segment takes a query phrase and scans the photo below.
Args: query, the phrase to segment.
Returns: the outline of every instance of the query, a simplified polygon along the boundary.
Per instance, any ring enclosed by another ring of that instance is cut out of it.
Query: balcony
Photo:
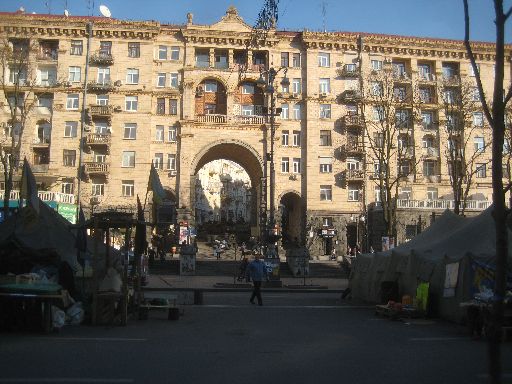
[[[89,60],[90,64],[97,65],[113,65],[114,63],[114,59],[112,54],[108,52],[99,51],[92,54]]]
[[[109,148],[111,141],[111,135],[109,134],[92,133],[88,133],[85,138],[86,151],[89,153],[93,146],[102,146],[102,145],[107,147],[106,152],[109,153]]]
[[[438,128],[439,123],[437,122],[422,122],[422,129],[426,131],[436,131]]]
[[[424,182],[429,183],[439,183],[441,180],[441,175],[424,175],[423,178]]]
[[[364,126],[364,120],[363,116],[359,115],[346,115],[344,118],[344,123],[345,127],[360,127]]]
[[[43,137],[38,137],[34,138],[33,145],[33,146],[40,147],[47,147],[50,145],[51,141],[51,140],[50,136],[41,136]]]
[[[420,200],[398,199],[397,202],[397,209],[418,209],[439,210],[454,209],[456,203],[452,200]],[[482,211],[488,208],[493,202],[482,200],[470,200],[466,202],[466,210]]]
[[[89,112],[91,116],[110,117],[113,113],[113,106],[107,105],[90,105],[89,110]]]
[[[429,147],[425,148],[422,148],[422,157],[425,158],[438,158],[439,156],[439,149],[434,147]]]
[[[400,148],[399,149],[399,155],[403,158],[410,158],[414,157],[414,146],[405,146]]]
[[[418,74],[418,81],[421,83],[431,83],[436,81],[436,78],[435,74],[429,73]]]
[[[364,147],[362,141],[352,140],[348,140],[346,145],[345,148],[346,153],[364,153]]]
[[[263,116],[249,115],[248,116],[242,115],[232,116],[232,121],[237,124],[259,125],[261,125],[265,123],[265,117]]]
[[[109,92],[113,91],[114,87],[114,83],[109,81],[102,82],[98,82],[94,81],[88,83],[88,89],[92,91],[105,92]]]
[[[53,201],[63,203],[71,204],[75,204],[75,198],[73,194],[67,194],[58,192],[42,191],[38,191],[38,197],[43,201]],[[19,201],[20,197],[20,192],[15,190],[10,192],[9,200]],[[5,195],[5,191],[0,191],[0,200],[3,200]]]
[[[355,181],[364,180],[364,171],[359,169],[348,169],[346,172],[346,179],[349,181]]]
[[[409,73],[404,71],[393,71],[393,79],[395,82],[402,83],[410,83],[411,81],[411,77]]]
[[[339,77],[348,78],[353,78],[358,77],[360,73],[359,68],[358,66],[354,65],[348,66],[346,65],[341,68],[337,68],[336,72]]]
[[[33,164],[31,167],[33,173],[48,173],[49,168],[49,164]]]
[[[85,162],[84,165],[84,173],[85,173],[87,177],[91,175],[104,175],[106,176],[109,172],[109,165],[108,163],[98,162]]]
[[[357,90],[346,90],[338,95],[337,98],[338,103],[349,103],[359,101],[362,97],[361,92]]]
[[[460,84],[460,79],[459,75],[444,76],[444,74],[442,78],[443,85],[448,86],[459,86]]]

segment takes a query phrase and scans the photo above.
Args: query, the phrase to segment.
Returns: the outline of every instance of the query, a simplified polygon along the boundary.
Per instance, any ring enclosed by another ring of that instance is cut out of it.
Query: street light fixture
[[[271,67],[266,71],[260,71],[260,76],[256,83],[257,86],[265,93],[270,95],[270,107],[266,115],[270,116],[270,153],[266,157],[264,165],[264,176],[266,179],[267,173],[267,162],[270,158],[270,200],[269,219],[267,223],[263,242],[265,249],[265,256],[271,256],[267,254],[269,244],[273,244],[280,238],[279,234],[274,231],[275,225],[275,203],[274,199],[275,193],[275,175],[274,152],[275,124],[275,117],[277,112],[275,105],[275,89],[274,84],[277,74],[282,71],[284,72],[284,76],[280,83],[283,88],[289,87],[290,83],[289,79],[286,77],[287,71],[287,67],[280,67],[277,70]]]

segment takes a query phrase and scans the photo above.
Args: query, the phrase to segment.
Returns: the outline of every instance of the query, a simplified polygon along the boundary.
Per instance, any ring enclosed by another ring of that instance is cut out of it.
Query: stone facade
[[[77,195],[80,174],[80,201],[86,206],[134,207],[137,195],[145,197],[151,161],[155,163],[168,198],[193,223],[197,174],[203,166],[213,160],[226,159],[240,164],[249,174],[252,195],[251,224],[258,227],[257,214],[262,198],[261,179],[271,173],[268,164],[272,136],[274,132],[275,196],[276,215],[287,240],[306,241],[314,254],[329,254],[334,246],[339,255],[356,242],[379,247],[379,205],[376,197],[371,156],[364,144],[367,139],[356,111],[358,93],[385,64],[403,64],[404,78],[394,80],[408,87],[434,87],[450,69],[455,82],[474,81],[462,41],[366,34],[361,46],[358,34],[269,31],[251,46],[252,30],[231,7],[217,24],[197,25],[190,14],[186,25],[166,25],[155,22],[140,22],[90,17],[73,17],[3,13],[0,22],[0,36],[7,40],[25,39],[40,45],[30,64],[39,71],[37,94],[49,95],[53,107],[37,107],[24,133],[22,153],[35,167],[36,178],[50,190]],[[449,205],[450,184],[446,159],[442,155],[448,139],[440,127],[446,120],[438,98],[417,107],[418,111],[433,111],[435,127],[427,132],[420,118],[412,120],[409,136],[417,164],[414,172],[400,183],[401,192],[399,241],[404,241],[415,224],[419,230],[428,226],[431,215]],[[282,108],[273,130],[264,112],[269,100],[256,85],[261,70],[265,76],[271,67],[279,70],[275,80],[276,107]],[[475,43],[474,47],[486,94],[490,95],[493,84],[493,43]],[[87,23],[92,23],[84,137],[83,170],[78,172],[83,82],[86,73]],[[491,178],[490,171],[475,180],[472,192],[487,201],[475,202],[467,212],[481,212],[491,199]],[[469,140],[490,140],[490,131],[484,120]],[[38,143],[39,123],[51,126],[48,142]],[[8,109],[4,98],[1,122],[7,127]],[[335,229],[333,237],[325,237],[319,231],[323,228]],[[43,83],[52,70],[55,74],[55,84]],[[75,161],[66,160],[64,151],[75,151]],[[491,151],[487,147],[479,164],[488,161]],[[432,161],[433,173],[425,169],[424,161]],[[350,135],[357,136],[361,146],[350,143]],[[285,75],[290,81],[289,88],[280,85]],[[510,69],[507,64],[505,83],[510,83]],[[41,47],[49,42],[50,52]]]

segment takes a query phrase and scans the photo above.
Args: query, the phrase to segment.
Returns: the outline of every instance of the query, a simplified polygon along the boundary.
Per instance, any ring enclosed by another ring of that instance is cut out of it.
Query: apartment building
[[[385,111],[379,104],[390,86],[394,153],[390,156],[386,172],[395,175],[397,190],[397,241],[402,242],[427,226],[434,215],[454,206],[450,181],[454,171],[447,154],[457,152],[478,153],[466,213],[471,215],[488,207],[491,201],[490,148],[491,133],[477,102],[481,96],[475,92],[463,136],[452,134],[459,115],[448,110],[464,85],[475,87],[474,77],[462,41],[371,34],[268,31],[265,35],[256,35],[231,6],[220,21],[212,25],[196,25],[190,13],[184,26],[90,17],[2,13],[0,34],[13,50],[26,49],[28,57],[26,77],[34,77],[34,87],[26,87],[26,96],[36,104],[27,117],[19,158],[29,159],[38,182],[49,198],[76,204],[80,184],[80,202],[89,210],[109,207],[134,209],[137,195],[145,198],[151,162],[155,165],[167,195],[163,205],[157,208],[162,221],[170,218],[175,203],[178,219],[195,223],[198,174],[206,164],[219,159],[236,162],[247,171],[246,196],[251,196],[247,215],[256,229],[262,200],[268,200],[269,153],[273,146],[275,215],[286,239],[307,239],[312,254],[329,254],[334,246],[340,252],[357,243],[379,249],[382,234],[382,164],[377,155]],[[474,46],[486,96],[493,94],[493,44],[477,42]],[[5,77],[7,93],[0,95],[4,144],[17,127],[10,122],[9,103],[17,77],[6,68]],[[268,117],[269,93],[258,86],[258,79],[273,67],[277,72],[273,89],[278,114],[273,128]],[[82,132],[83,85],[87,83],[87,92]],[[86,64],[89,27],[91,31],[89,60]],[[510,84],[510,69],[507,64],[505,82]],[[201,200],[201,211],[208,211]]]

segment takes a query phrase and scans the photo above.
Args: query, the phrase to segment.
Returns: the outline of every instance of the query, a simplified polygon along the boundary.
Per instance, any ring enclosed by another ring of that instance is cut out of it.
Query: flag
[[[158,205],[162,203],[162,201],[165,196],[165,192],[161,183],[156,169],[152,162],[148,184],[148,191],[153,191],[153,203]]]
[[[137,197],[137,220],[135,236],[135,244],[134,251],[137,256],[143,254],[147,246],[146,237],[146,228],[143,209],[138,194]]]
[[[78,250],[82,252],[86,252],[87,246],[87,232],[86,227],[85,218],[81,204],[80,205],[78,221],[78,228],[76,236],[75,246]]]
[[[38,197],[36,181],[29,164],[25,157],[22,171],[22,175],[20,189],[20,199],[24,198],[28,206],[29,206],[39,214],[39,199]]]

